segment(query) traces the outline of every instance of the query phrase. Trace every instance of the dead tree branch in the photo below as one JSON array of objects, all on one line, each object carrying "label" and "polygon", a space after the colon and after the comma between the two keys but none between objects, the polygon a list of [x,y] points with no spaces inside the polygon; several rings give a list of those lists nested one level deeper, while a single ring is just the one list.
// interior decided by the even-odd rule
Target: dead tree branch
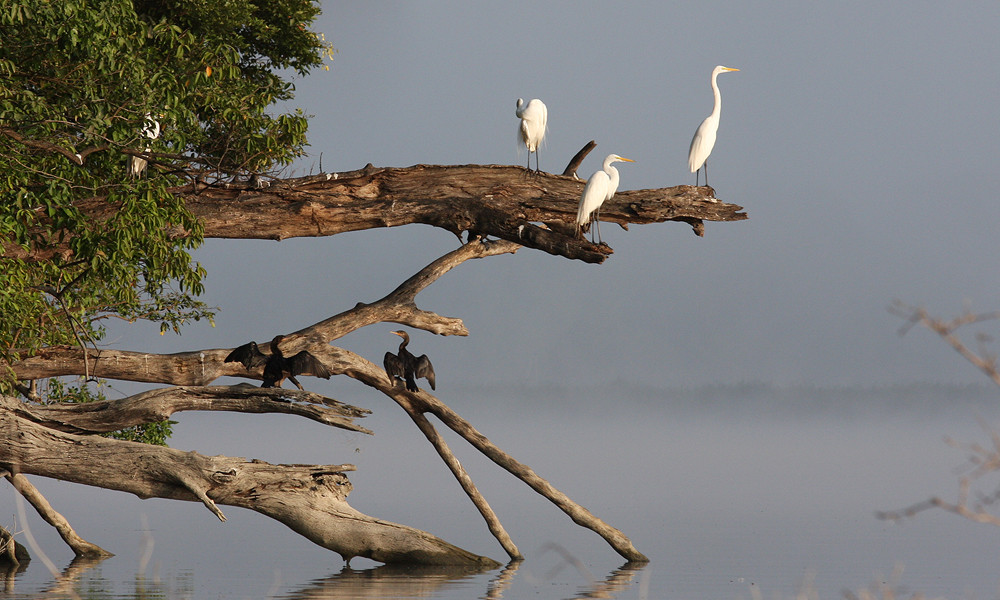
[{"label": "dead tree branch", "polygon": [[968,462],[960,469],[966,473],[959,478],[959,488],[956,500],[952,503],[936,496],[899,510],[878,512],[876,516],[881,519],[895,521],[913,517],[919,513],[932,508],[939,508],[975,522],[1000,526],[1000,517],[990,512],[990,508],[1000,500],[1000,489],[988,494],[973,491],[973,485],[984,477],[1000,471],[1000,434],[981,420],[980,425],[990,438],[992,445],[986,446],[976,443],[963,444],[951,439],[947,440],[949,444],[966,452]]},{"label": "dead tree branch", "polygon": [[262,388],[244,384],[236,386],[187,387],[181,386],[152,390],[122,399],[97,402],[72,404],[32,405],[0,397],[0,407],[19,417],[58,431],[79,434],[97,434],[165,420],[175,413],[183,411],[223,411],[261,414],[266,413],[292,414],[305,417],[323,424],[347,430],[370,434],[370,430],[354,423],[354,419],[371,414],[370,410],[355,407],[311,392],[276,388]]},{"label": "dead tree branch", "polygon": [[[235,239],[274,239],[329,236],[351,231],[419,223],[435,226],[459,236],[464,232],[495,237],[552,254],[599,264],[613,252],[611,248],[577,238],[574,221],[584,182],[569,176],[542,173],[529,176],[525,168],[499,165],[467,165],[451,166],[417,165],[405,168],[377,168],[369,166],[361,170],[277,181],[263,189],[250,185],[229,185],[192,190],[188,187],[174,189],[192,213],[204,223],[205,237]],[[711,187],[676,186],[656,189],[621,190],[601,209],[602,220],[627,225],[678,221],[690,224],[698,235],[703,235],[705,221],[736,221],[748,218],[740,206],[718,202]],[[68,260],[71,256],[67,241],[50,240],[26,251],[14,243],[4,243],[4,256],[28,260],[47,260],[56,255]],[[113,217],[115,208],[100,197],[80,203],[77,208],[90,219],[100,221]],[[175,235],[184,236],[186,232],[176,230]],[[44,227],[37,234],[44,236]]]},{"label": "dead tree branch", "polygon": [[[562,509],[575,522],[596,532],[630,562],[647,560],[620,531],[603,522],[497,446],[438,399],[423,391],[412,393],[396,386],[381,367],[331,342],[374,322],[392,322],[441,335],[469,335],[461,320],[418,308],[415,297],[441,276],[467,260],[509,253],[524,247],[598,264],[614,251],[607,245],[594,245],[578,235],[575,217],[583,183],[573,174],[593,142],[572,159],[565,175],[532,174],[520,167],[479,165],[378,168],[275,181],[270,186],[246,185],[185,186],[173,190],[203,224],[206,237],[281,240],[419,223],[438,227],[470,241],[429,264],[378,301],[358,305],[285,336],[282,349],[288,354],[307,349],[336,374],[351,377],[385,394],[402,407],[435,448],[483,516],[488,527],[512,559],[522,556],[477,487],[425,415],[429,412],[500,466]],[[92,436],[125,427],[163,420],[181,410],[225,410],[241,412],[294,414],[351,431],[372,433],[354,422],[369,412],[308,392],[240,386],[208,386],[221,375],[262,379],[261,371],[249,373],[239,364],[223,362],[231,349],[209,349],[165,355],[80,346],[49,347],[12,364],[0,363],[21,382],[68,375],[176,385],[110,402],[44,406],[0,398],[0,430],[11,443],[0,445],[0,467],[10,470],[13,484],[22,472],[150,496],[201,502],[222,521],[221,505],[243,506],[277,519],[309,539],[346,557],[363,556],[385,562],[495,564],[417,530],[359,514],[346,503],[351,465],[277,465],[226,457],[212,457]],[[623,226],[671,221],[687,222],[699,236],[704,234],[704,221],[734,221],[748,218],[740,206],[718,202],[710,187],[677,186],[668,188],[620,191],[601,210],[602,219]],[[69,239],[47,239],[47,223],[41,223],[28,249],[2,239],[4,256],[32,261],[71,257]],[[92,198],[75,207],[95,223],[112,217],[116,208],[101,198]],[[260,332],[258,339],[269,339],[279,332]],[[181,238],[189,233],[178,229],[170,234]]]},{"label": "dead tree branch", "polygon": [[36,510],[41,517],[48,523],[53,526],[62,538],[78,557],[85,557],[96,558],[113,556],[113,554],[94,544],[88,542],[79,536],[62,514],[55,510],[43,496],[23,474],[7,471],[6,478],[12,485]]},{"label": "dead tree branch", "polygon": [[597,145],[595,141],[591,140],[579,151],[572,158],[568,164],[562,175],[569,177],[578,178],[576,171],[585,158]]},{"label": "dead tree branch", "polygon": [[356,555],[384,562],[422,562],[430,564],[470,564],[496,566],[495,561],[466,552],[422,531],[367,516],[350,507],[345,500],[352,487],[344,473],[355,469],[354,465],[274,465],[263,462],[222,456],[210,457],[165,447],[57,432],[0,410],[0,430],[10,432],[8,443],[0,447],[0,463],[12,473],[26,473],[131,493],[141,498],[155,497],[201,502],[221,520],[226,520],[218,505],[237,506],[250,509],[280,521],[317,544],[339,553],[347,560]]},{"label": "dead tree branch", "polygon": [[978,353],[969,348],[958,336],[957,332],[960,328],[985,322],[1000,319],[1000,311],[984,313],[974,313],[968,310],[952,320],[946,320],[933,317],[923,308],[915,307],[896,301],[888,308],[891,313],[906,320],[906,324],[899,330],[900,335],[904,335],[914,326],[918,324],[936,333],[964,358],[988,376],[995,384],[1000,385],[1000,374],[997,363],[997,355],[987,350],[985,343],[989,339],[981,334],[976,336],[981,344]]},{"label": "dead tree branch", "polygon": [[[381,299],[370,304],[360,303],[351,309],[285,336],[282,348],[289,353],[307,349],[322,361],[332,374],[346,375],[382,392],[402,407],[427,436],[482,514],[490,530],[513,559],[521,556],[490,507],[423,415],[430,412],[489,458],[555,504],[577,523],[598,533],[618,552],[630,561],[644,562],[648,560],[622,532],[610,526],[555,488],[531,469],[504,452],[438,399],[425,392],[412,393],[394,385],[382,368],[347,350],[329,345],[332,341],[366,325],[381,322],[394,322],[444,335],[468,335],[461,319],[442,316],[417,308],[416,295],[450,270],[467,260],[517,251],[520,246],[514,242],[498,241],[487,244],[475,242],[464,245],[432,262]],[[102,350],[94,361],[93,373],[99,377],[109,377],[110,371],[128,373],[130,379],[142,378],[168,383],[207,382],[223,374],[243,375],[234,364],[222,362],[229,349],[215,349],[162,356]],[[41,362],[31,359],[12,365],[19,377],[53,376],[52,366],[60,364],[78,373],[83,361],[77,358],[75,365],[69,360],[71,354],[83,352],[77,348],[60,349],[64,361],[54,361],[51,353]],[[211,509],[218,510],[196,480],[182,486],[188,490],[184,499],[189,499],[192,493]],[[80,427],[84,417],[61,412],[44,415],[65,426]],[[146,411],[145,419],[166,414],[161,406],[161,412]],[[289,522],[289,526],[303,534],[301,523]],[[178,388],[181,393],[214,388]],[[51,369],[39,373],[38,368]]]},{"label": "dead tree branch", "polygon": [[[939,508],[975,522],[1000,526],[1000,518],[988,509],[1000,500],[1000,490],[996,490],[990,494],[972,493],[973,485],[985,476],[1000,472],[1000,434],[981,421],[982,428],[990,436],[991,446],[984,446],[977,443],[964,445],[969,460],[964,469],[967,473],[959,478],[959,488],[956,500],[952,503],[936,496],[899,510],[877,512],[877,517],[885,520],[896,521],[912,517],[931,508]],[[964,327],[1000,319],[1000,312],[976,313],[966,309],[957,317],[947,320],[931,316],[926,309],[907,305],[897,300],[889,308],[889,312],[906,320],[905,324],[899,330],[900,335],[904,335],[915,326],[920,325],[937,334],[965,359],[989,377],[995,384],[1000,385],[1000,373],[997,366],[997,356],[987,348],[990,337],[978,332],[976,336],[980,346],[978,351],[973,350],[958,336],[958,331]],[[963,445],[949,439],[949,444],[958,447]]]}]

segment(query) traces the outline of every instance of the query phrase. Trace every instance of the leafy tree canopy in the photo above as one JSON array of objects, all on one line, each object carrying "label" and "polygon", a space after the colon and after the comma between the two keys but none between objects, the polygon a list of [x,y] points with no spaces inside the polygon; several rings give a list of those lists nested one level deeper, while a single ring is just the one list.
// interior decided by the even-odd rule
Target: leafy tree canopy
[{"label": "leafy tree canopy", "polygon": [[[162,330],[177,329],[190,319],[211,318],[211,311],[199,301],[204,271],[188,254],[202,241],[201,228],[175,191],[196,178],[206,181],[264,172],[286,164],[303,153],[307,123],[303,113],[268,114],[268,106],[294,96],[288,74],[305,74],[333,55],[331,46],[310,27],[320,8],[309,0],[100,0],[29,0],[0,6],[0,244],[0,358],[10,363],[51,345],[95,343],[103,335],[102,320],[110,317],[158,322]],[[133,155],[148,158],[148,168],[137,178],[129,173]],[[14,383],[6,373],[0,374],[0,391],[9,390]],[[161,131],[151,140],[143,131],[155,121]],[[95,210],[108,218],[88,218]]]}]

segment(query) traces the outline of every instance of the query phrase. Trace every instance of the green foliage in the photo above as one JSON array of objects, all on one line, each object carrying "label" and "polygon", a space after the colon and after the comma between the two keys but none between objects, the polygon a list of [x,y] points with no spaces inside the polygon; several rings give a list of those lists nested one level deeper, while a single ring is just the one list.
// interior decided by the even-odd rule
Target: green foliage
[{"label": "green foliage", "polygon": [[[105,382],[96,381],[97,389],[93,389],[81,379],[76,383],[67,383],[63,380],[58,378],[50,378],[46,382],[44,394],[48,403],[82,403],[108,400],[101,390]],[[105,434],[103,436],[118,439],[166,446],[166,441],[172,433],[172,426],[176,421],[166,420],[158,422],[135,426]]]},{"label": "green foliage", "polygon": [[[333,54],[328,44],[309,28],[320,9],[309,0],[277,0],[255,4],[247,0],[27,0],[0,4],[0,244],[0,359],[10,363],[54,345],[94,343],[103,336],[102,319],[149,320],[176,332],[189,320],[212,319],[212,311],[196,299],[203,291],[204,270],[189,255],[202,241],[203,229],[175,192],[196,177],[206,181],[269,171],[287,164],[304,152],[307,120],[300,112],[272,115],[266,111],[274,102],[292,98],[293,86],[281,76],[289,69],[304,75]],[[149,152],[150,164],[141,177],[130,176],[131,153]],[[160,136],[151,140],[142,133],[152,118],[160,125]],[[9,374],[0,372],[0,389],[12,389]]]}]

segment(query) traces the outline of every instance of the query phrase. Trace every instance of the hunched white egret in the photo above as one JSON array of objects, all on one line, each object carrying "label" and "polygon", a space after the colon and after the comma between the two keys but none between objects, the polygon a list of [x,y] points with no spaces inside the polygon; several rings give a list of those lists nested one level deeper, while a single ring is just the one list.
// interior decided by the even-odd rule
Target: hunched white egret
[{"label": "hunched white egret", "polygon": [[[160,134],[160,123],[147,112],[145,125],[142,131],[142,135],[150,141],[157,139]],[[137,177],[143,173],[147,166],[147,160],[140,157],[132,156],[130,162],[129,171],[132,177]],[[151,147],[147,145],[144,151],[147,153],[151,151]]]},{"label": "hunched white egret", "polygon": [[694,135],[690,145],[688,163],[690,172],[696,173],[696,187],[698,183],[698,172],[704,166],[706,182],[708,186],[707,160],[715,145],[720,118],[721,106],[721,96],[717,81],[718,74],[740,70],[719,65],[714,68],[711,77],[711,84],[714,95],[714,107],[710,115],[704,119]]},{"label": "hunched white egret", "polygon": [[521,142],[525,145],[528,151],[528,163],[527,167],[530,171],[530,156],[533,151],[536,157],[536,171],[540,171],[538,159],[538,151],[546,132],[547,124],[547,107],[540,99],[532,99],[525,105],[522,98],[518,98],[516,104],[516,116],[521,119],[519,134]]},{"label": "hunched white egret", "polygon": [[[582,228],[585,223],[593,222],[597,238],[597,243],[601,243],[599,229],[599,213],[601,205],[611,199],[617,190],[619,183],[619,172],[611,163],[623,161],[628,162],[636,162],[631,159],[625,158],[615,154],[610,154],[604,160],[602,170],[595,172],[588,180],[583,190],[576,219],[578,231],[582,236]],[[594,241],[595,232],[592,231],[591,241]]]}]

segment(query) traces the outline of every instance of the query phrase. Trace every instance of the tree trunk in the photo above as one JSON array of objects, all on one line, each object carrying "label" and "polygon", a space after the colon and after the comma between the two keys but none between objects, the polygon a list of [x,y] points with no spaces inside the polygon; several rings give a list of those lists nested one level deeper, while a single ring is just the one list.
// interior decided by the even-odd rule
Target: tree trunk
[{"label": "tree trunk", "polygon": [[57,432],[0,410],[0,430],[5,432],[5,444],[0,445],[0,462],[14,474],[25,473],[131,493],[141,498],[154,497],[201,502],[223,522],[225,517],[218,505],[236,506],[250,509],[280,521],[317,544],[339,553],[346,560],[360,556],[384,562],[419,562],[427,564],[461,564],[499,566],[491,559],[475,555],[419,530],[367,516],[350,507],[345,501],[352,487],[344,472],[356,470],[353,465],[278,465],[223,456],[210,457],[160,446]]}]

